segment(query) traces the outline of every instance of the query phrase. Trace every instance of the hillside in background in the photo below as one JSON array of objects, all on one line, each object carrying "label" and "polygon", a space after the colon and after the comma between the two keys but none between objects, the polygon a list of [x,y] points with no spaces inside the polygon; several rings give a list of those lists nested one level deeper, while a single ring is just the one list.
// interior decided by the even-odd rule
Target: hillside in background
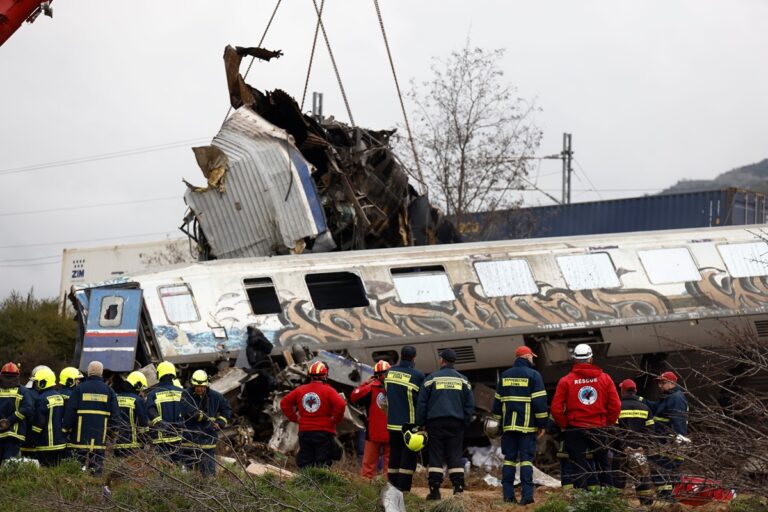
[{"label": "hillside in background", "polygon": [[768,193],[768,158],[759,162],[734,169],[721,174],[710,180],[680,180],[674,185],[662,191],[661,194],[681,193],[686,192],[705,191],[733,187]]}]

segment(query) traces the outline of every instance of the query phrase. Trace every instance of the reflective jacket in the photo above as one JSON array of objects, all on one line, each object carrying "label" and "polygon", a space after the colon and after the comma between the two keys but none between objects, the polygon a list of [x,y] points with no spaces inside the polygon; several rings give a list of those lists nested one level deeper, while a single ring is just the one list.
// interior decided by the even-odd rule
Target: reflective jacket
[{"label": "reflective jacket", "polygon": [[146,404],[153,444],[173,443],[180,442],[182,438],[181,434],[184,427],[182,398],[184,389],[174,385],[172,376],[164,376],[156,387],[148,393]]},{"label": "reflective jacket", "polygon": [[26,435],[21,447],[21,452],[32,452],[34,447],[33,424],[33,417],[36,410],[39,393],[34,387],[31,388],[25,387],[27,395],[32,405],[31,408],[31,412],[26,418],[24,422]]},{"label": "reflective jacket", "polygon": [[77,449],[102,450],[106,448],[107,424],[114,424],[118,419],[120,415],[116,394],[99,376],[88,376],[73,392],[65,407],[64,426],[65,430],[70,432],[70,447]]},{"label": "reflective jacket", "polygon": [[138,448],[142,446],[141,436],[147,432],[148,428],[148,419],[145,400],[133,392],[119,392],[117,397],[120,415],[116,425],[116,437],[114,448],[119,449],[131,449]]},{"label": "reflective jacket", "polygon": [[26,435],[26,419],[32,416],[34,409],[34,403],[32,398],[29,394],[28,389],[21,386],[5,388],[0,389],[0,419],[6,419],[9,423],[9,427],[6,431],[0,432],[0,440],[14,439],[20,442],[24,442]]},{"label": "reflective jacket", "polygon": [[65,401],[62,395],[56,390],[52,388],[40,393],[36,401],[35,410],[32,416],[32,425],[31,444],[33,451],[49,451],[62,450],[66,448],[67,440],[63,430],[63,422]]},{"label": "reflective jacket", "polygon": [[378,443],[389,443],[389,435],[387,427],[387,397],[384,383],[378,379],[374,379],[363,384],[355,389],[350,396],[351,403],[361,405],[365,407],[367,420],[366,439]]},{"label": "reflective jacket", "polygon": [[209,388],[203,395],[196,395],[193,389],[184,390],[183,401],[185,424],[185,432],[184,437],[187,443],[202,449],[215,449],[218,437],[218,431],[226,427],[231,419],[232,411],[229,401],[220,393]]},{"label": "reflective jacket", "polygon": [[682,388],[678,384],[673,389],[665,393],[661,400],[657,403],[655,403],[654,416],[656,431],[661,434],[674,434],[687,435],[688,431],[687,427],[688,423],[688,404]]},{"label": "reflective jacket", "polygon": [[385,380],[385,390],[388,404],[387,413],[387,429],[401,431],[404,424],[416,424],[416,417],[415,410],[420,388],[424,381],[425,377],[423,373],[415,368],[413,361],[403,361],[398,365],[392,366],[387,372]]},{"label": "reflective jacket", "polygon": [[501,374],[498,382],[493,405],[493,416],[500,421],[504,432],[534,433],[540,428],[546,428],[548,415],[547,402],[547,396],[542,377],[526,358],[517,358],[513,366]]},{"label": "reflective jacket", "polygon": [[621,404],[616,387],[611,378],[598,367],[588,363],[576,363],[569,374],[559,380],[551,405],[552,416],[560,428],[572,427],[579,428],[589,428],[610,426],[615,424],[620,414]]},{"label": "reflective jacket", "polygon": [[76,386],[68,387],[61,386],[58,390],[59,394],[61,395],[64,400],[65,408],[68,401],[68,400],[71,396]]},{"label": "reflective jacket", "polygon": [[316,380],[301,386],[293,390],[281,400],[280,405],[282,411],[289,420],[299,424],[299,432],[322,431],[336,433],[336,426],[343,418],[346,407],[346,402],[333,387],[322,381]]},{"label": "reflective jacket", "polygon": [[621,398],[621,411],[617,422],[619,427],[617,448],[621,450],[626,446],[637,448],[642,447],[648,444],[646,437],[652,431],[654,423],[650,407],[644,402],[642,398],[635,395],[630,395]]},{"label": "reflective jacket", "polygon": [[474,401],[470,383],[464,375],[457,371],[450,365],[446,365],[429,375],[425,380],[419,393],[416,412],[416,425],[423,426],[429,420],[441,418],[455,418],[463,421],[465,425],[470,424],[474,410]]}]

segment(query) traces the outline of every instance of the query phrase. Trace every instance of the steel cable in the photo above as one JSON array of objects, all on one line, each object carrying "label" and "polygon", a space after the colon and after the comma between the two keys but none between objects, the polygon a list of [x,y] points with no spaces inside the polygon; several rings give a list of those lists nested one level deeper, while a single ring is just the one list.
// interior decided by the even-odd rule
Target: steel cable
[{"label": "steel cable", "polygon": [[[320,18],[319,16],[316,25],[312,47],[303,91],[300,109],[303,113],[306,95],[308,88],[308,84],[310,77],[313,61],[314,56],[316,48],[316,44],[320,28]],[[321,17],[324,6],[325,0],[322,0],[320,7],[320,15]]]}]

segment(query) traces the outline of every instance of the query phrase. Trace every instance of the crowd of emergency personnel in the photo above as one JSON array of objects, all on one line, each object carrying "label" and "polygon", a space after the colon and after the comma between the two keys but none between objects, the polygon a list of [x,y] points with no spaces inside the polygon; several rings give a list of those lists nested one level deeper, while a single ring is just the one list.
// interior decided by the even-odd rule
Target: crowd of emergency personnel
[{"label": "crowd of emergency personnel", "polygon": [[[679,481],[682,460],[676,447],[687,440],[688,403],[675,373],[667,371],[657,378],[662,398],[656,402],[638,396],[635,382],[627,378],[617,386],[609,375],[593,363],[591,346],[582,343],[573,349],[574,366],[559,382],[549,407],[542,376],[535,368],[533,350],[526,346],[517,347],[515,364],[499,375],[491,416],[485,420],[485,431],[490,438],[501,436],[503,501],[526,505],[534,502],[533,463],[537,450],[537,439],[548,433],[558,441],[562,487],[592,490],[612,486],[623,488],[630,479],[642,504],[650,505],[654,500],[673,501],[672,487]],[[440,369],[426,376],[415,367],[416,349],[406,345],[400,352],[399,364],[392,366],[384,359],[375,363],[373,377],[352,391],[349,402],[365,408],[367,424],[361,474],[373,479],[380,463],[386,470],[389,483],[405,493],[410,491],[420,452],[427,470],[430,500],[441,499],[440,488],[446,472],[456,494],[461,494],[465,488],[464,430],[476,416],[472,388],[468,378],[453,368],[457,356],[451,348],[439,353]],[[344,417],[345,401],[327,381],[328,367],[322,362],[314,362],[309,369],[310,382],[293,390],[281,400],[281,409],[288,419],[299,424],[298,466],[330,466],[340,453],[335,437],[337,425]],[[518,471],[520,492],[516,494],[515,476]]]},{"label": "crowd of emergency personnel", "polygon": [[[594,364],[589,344],[574,347],[572,371],[559,380],[550,407],[541,374],[535,369],[533,350],[526,346],[517,347],[515,364],[499,375],[491,415],[485,421],[485,432],[492,438],[501,436],[503,497],[506,502],[534,503],[533,465],[538,438],[549,432],[558,442],[562,486],[589,489],[610,486],[624,487],[630,476],[642,504],[651,504],[654,499],[671,500],[673,487],[680,477],[681,458],[675,446],[687,440],[688,404],[674,372],[664,372],[657,378],[662,400],[655,402],[638,397],[636,384],[627,378],[617,386],[607,373]],[[233,411],[224,396],[209,387],[209,375],[197,369],[183,389],[173,364],[167,361],[157,364],[157,385],[148,390],[146,376],[136,370],[123,379],[117,373],[105,381],[102,362],[89,362],[85,376],[75,367],[64,368],[57,377],[48,366],[36,367],[27,385],[21,385],[19,366],[11,361],[0,368],[0,462],[20,455],[36,459],[42,466],[54,466],[66,458],[77,458],[85,469],[101,475],[109,439],[114,457],[125,457],[149,444],[171,464],[198,469],[205,476],[215,475],[217,434],[229,423]],[[364,408],[367,422],[361,475],[373,479],[379,467],[386,468],[388,481],[399,490],[409,493],[420,454],[427,471],[430,501],[440,499],[440,488],[446,473],[457,495],[465,488],[464,430],[477,416],[469,378],[454,369],[457,354],[449,348],[439,352],[440,369],[426,376],[416,368],[416,348],[405,345],[395,366],[382,359],[374,364],[374,375],[351,393],[350,402]],[[309,382],[290,391],[279,403],[287,419],[299,424],[297,467],[328,466],[342,454],[335,432],[346,411],[346,399],[328,383],[328,365],[318,360],[308,368]],[[514,482],[519,471],[519,496]]]},{"label": "crowd of emergency personnel", "polygon": [[184,389],[178,379],[176,369],[171,362],[161,362],[157,367],[158,385],[147,391],[147,378],[136,370],[123,379],[115,373],[105,382],[103,363],[91,360],[85,376],[75,367],[64,368],[58,376],[47,366],[36,366],[27,385],[20,384],[20,366],[10,361],[0,368],[0,462],[21,456],[37,460],[41,466],[55,466],[68,457],[77,459],[84,469],[97,475],[102,474],[109,440],[114,457],[125,457],[151,444],[160,456],[184,468],[197,468],[205,477],[215,474],[215,451],[218,433],[230,421],[231,409],[229,402],[219,393],[209,388],[209,377],[203,369],[192,373],[188,388]]}]

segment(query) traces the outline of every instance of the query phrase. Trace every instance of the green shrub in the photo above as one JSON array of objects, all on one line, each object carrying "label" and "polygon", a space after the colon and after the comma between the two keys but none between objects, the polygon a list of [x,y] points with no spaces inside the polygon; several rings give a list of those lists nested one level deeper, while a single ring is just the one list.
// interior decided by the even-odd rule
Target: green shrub
[{"label": "green shrub", "polygon": [[630,512],[631,508],[618,489],[617,488],[603,488],[592,491],[576,491],[573,496],[568,512]]},{"label": "green shrub", "polygon": [[738,497],[729,504],[728,510],[734,512],[768,512],[768,500],[754,496],[747,497]]},{"label": "green shrub", "polygon": [[553,495],[549,497],[543,504],[536,506],[535,512],[569,512],[569,502],[562,497],[558,495]]}]

